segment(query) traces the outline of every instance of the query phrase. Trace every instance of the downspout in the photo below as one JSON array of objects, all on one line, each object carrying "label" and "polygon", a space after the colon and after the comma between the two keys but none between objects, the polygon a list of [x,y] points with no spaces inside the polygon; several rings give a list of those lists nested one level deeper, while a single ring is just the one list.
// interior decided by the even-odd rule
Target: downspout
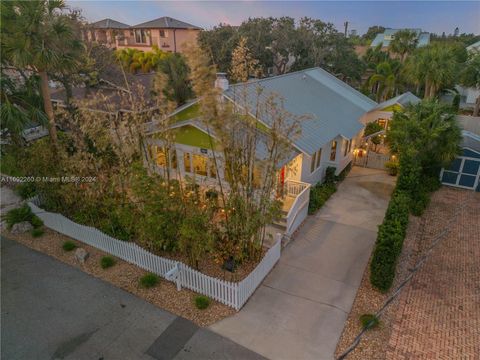
[{"label": "downspout", "polygon": [[176,29],[173,29],[174,39],[174,53],[178,52],[177,51],[176,46]]}]

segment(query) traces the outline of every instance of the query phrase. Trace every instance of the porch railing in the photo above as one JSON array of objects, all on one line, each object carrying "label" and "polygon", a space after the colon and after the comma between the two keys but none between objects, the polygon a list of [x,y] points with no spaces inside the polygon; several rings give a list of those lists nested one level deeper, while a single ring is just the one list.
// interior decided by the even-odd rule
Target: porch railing
[{"label": "porch railing", "polygon": [[307,183],[291,180],[287,179],[285,183],[286,196],[296,197],[294,201],[288,212],[286,219],[286,234],[291,235],[300,225],[304,221],[308,214],[308,206],[310,193],[310,189],[311,185]]}]

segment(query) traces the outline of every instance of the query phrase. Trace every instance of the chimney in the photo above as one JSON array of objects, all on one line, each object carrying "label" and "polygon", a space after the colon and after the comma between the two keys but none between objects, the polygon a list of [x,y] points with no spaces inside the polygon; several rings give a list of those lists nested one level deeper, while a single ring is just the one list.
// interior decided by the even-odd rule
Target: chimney
[{"label": "chimney", "polygon": [[224,73],[217,73],[216,76],[217,76],[215,82],[215,87],[222,89],[223,91],[228,90],[229,86],[229,82],[226,76],[228,74]]}]

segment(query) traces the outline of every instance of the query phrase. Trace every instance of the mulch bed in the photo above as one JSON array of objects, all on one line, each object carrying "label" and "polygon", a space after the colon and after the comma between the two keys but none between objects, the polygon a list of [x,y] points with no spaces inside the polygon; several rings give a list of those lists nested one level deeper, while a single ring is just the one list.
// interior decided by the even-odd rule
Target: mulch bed
[{"label": "mulch bed", "polygon": [[[101,258],[107,254],[97,249],[72,239],[45,227],[45,234],[38,238],[34,238],[28,233],[15,235],[5,231],[4,235],[28,247],[51,256],[63,262],[80,269],[85,272],[125,290],[161,308],[190,320],[200,326],[208,326],[235,313],[235,310],[212,299],[209,307],[204,310],[197,309],[194,303],[194,299],[198,294],[186,289],[177,292],[176,285],[163,279],[153,288],[145,289],[139,285],[139,279],[148,272],[117,258],[116,263],[112,268],[102,269],[100,265]],[[67,252],[62,249],[62,245],[67,240],[71,240],[90,254],[84,265],[75,260],[74,251]]]}]

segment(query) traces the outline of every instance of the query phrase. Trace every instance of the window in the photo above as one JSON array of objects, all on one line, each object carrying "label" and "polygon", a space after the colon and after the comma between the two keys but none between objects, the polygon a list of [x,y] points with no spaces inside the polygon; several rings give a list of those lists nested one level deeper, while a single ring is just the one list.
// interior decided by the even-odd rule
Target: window
[{"label": "window", "polygon": [[350,150],[351,140],[346,140],[346,142],[344,148],[344,157],[348,155],[346,154],[348,154]]},{"label": "window", "polygon": [[190,173],[191,171],[191,166],[190,153],[185,152],[184,155],[184,168],[185,172]]},{"label": "window", "polygon": [[317,153],[315,152],[312,157],[311,162],[311,172],[312,174],[315,170],[316,157]]},{"label": "window", "polygon": [[177,169],[177,157],[176,150],[174,149],[169,152],[170,158],[170,167],[174,169]]},{"label": "window", "polygon": [[377,120],[377,123],[385,129],[386,127],[387,121],[388,120],[384,119],[381,118]]},{"label": "window", "polygon": [[209,165],[210,177],[212,178],[216,178],[217,173],[216,170],[215,161],[214,159],[210,159],[209,161]]},{"label": "window", "polygon": [[318,168],[320,164],[321,158],[322,149],[320,149],[314,153],[312,157],[311,164],[311,173],[312,173]]},{"label": "window", "polygon": [[351,151],[353,140],[352,138],[349,142],[348,149],[349,154]]},{"label": "window", "polygon": [[194,173],[203,176],[207,176],[207,162],[208,160],[206,156],[199,155],[194,153],[193,158],[193,165]]},{"label": "window", "polygon": [[320,164],[321,159],[322,149],[319,149],[317,152],[316,159],[316,163],[315,167],[318,168]]},{"label": "window", "polygon": [[331,146],[330,161],[335,161],[336,157],[337,141],[333,140]]},{"label": "window", "polygon": [[146,30],[140,29],[135,29],[135,42],[138,43],[144,44],[147,43],[147,34]]},{"label": "window", "polygon": [[166,36],[165,30],[160,29],[159,32],[161,38],[165,38]]}]

